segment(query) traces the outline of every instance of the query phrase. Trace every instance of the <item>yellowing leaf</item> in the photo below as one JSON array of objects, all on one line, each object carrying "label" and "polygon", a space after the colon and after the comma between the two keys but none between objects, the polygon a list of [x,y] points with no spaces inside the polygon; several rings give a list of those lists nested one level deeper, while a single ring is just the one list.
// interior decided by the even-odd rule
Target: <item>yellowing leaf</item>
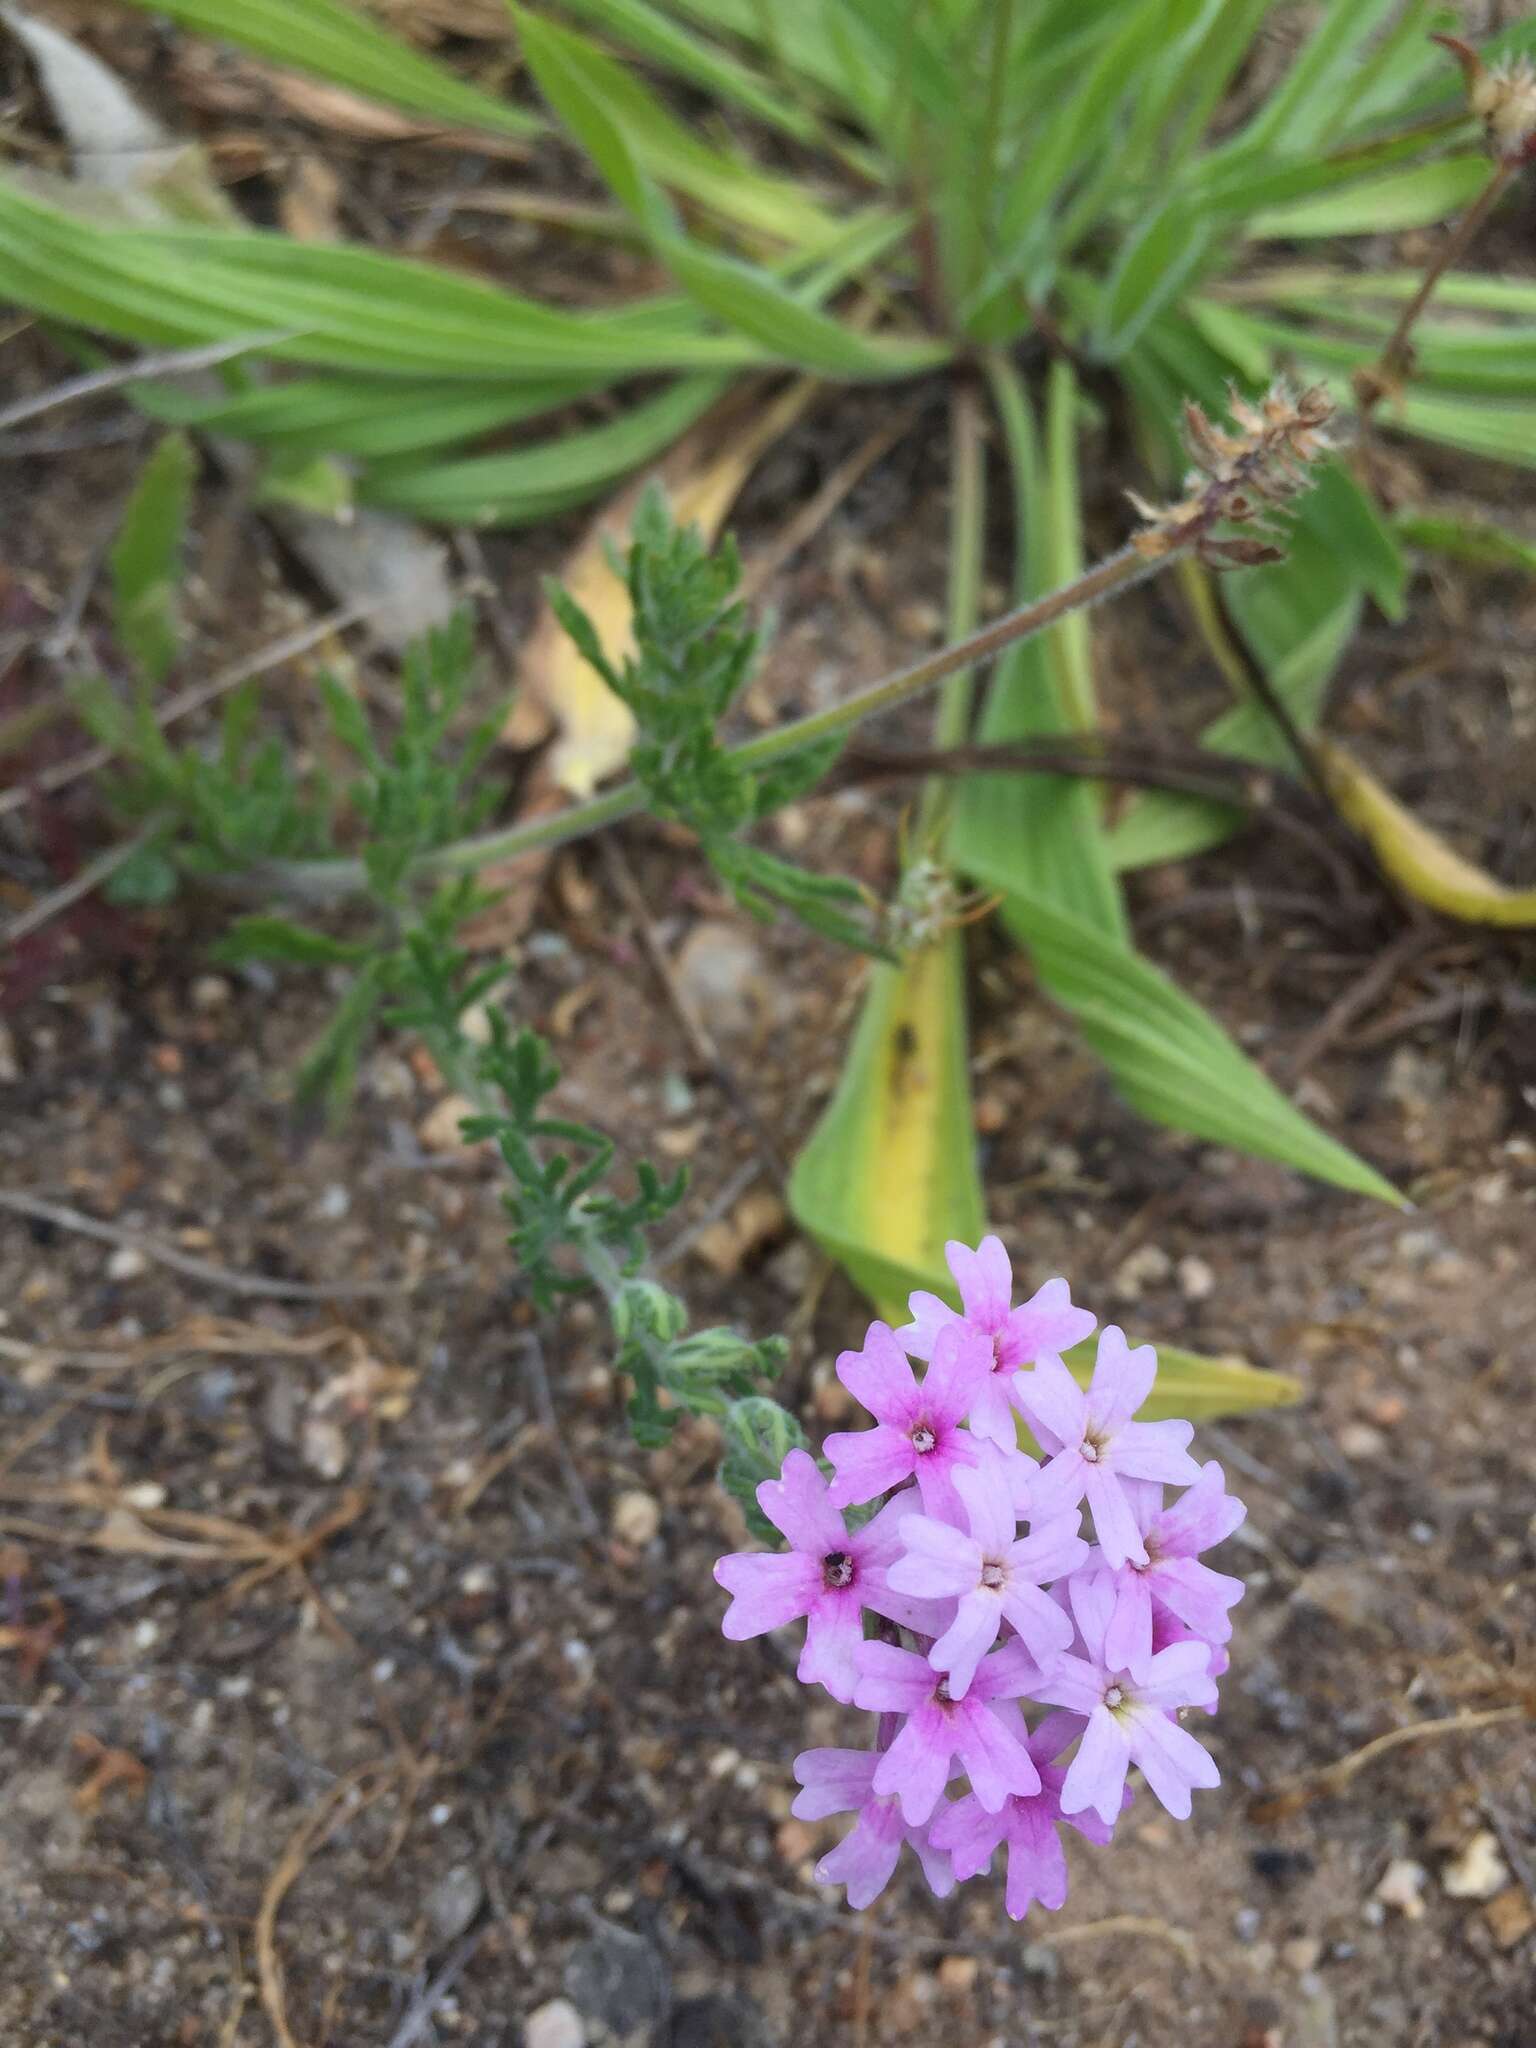
[{"label": "yellowing leaf", "polygon": [[[1151,1396],[1138,1414],[1139,1421],[1179,1418],[1195,1421],[1299,1403],[1304,1394],[1300,1382],[1290,1375],[1262,1369],[1235,1355],[1207,1356],[1158,1342],[1153,1333],[1131,1332],[1131,1342],[1152,1342],[1157,1350],[1158,1374]],[[1066,1353],[1066,1363],[1083,1386],[1091,1377],[1097,1340],[1093,1338]],[[1073,1288],[1091,1300],[1091,1288],[1086,1282]]]},{"label": "yellowing leaf", "polygon": [[986,1228],[970,1115],[960,934],[953,930],[898,964],[875,966],[837,1091],[794,1165],[788,1191],[791,1213],[841,1264],[887,1320],[905,1321],[906,1296],[918,1286],[955,1298],[942,1247],[950,1237],[975,1245]]},{"label": "yellowing leaf", "polygon": [[[515,744],[529,740],[527,699],[553,718],[560,731],[548,765],[554,782],[574,797],[585,797],[603,778],[625,764],[635,732],[633,717],[578,652],[546,602],[530,637],[520,673],[521,691],[506,733]],[[663,461],[659,472],[679,524],[697,524],[707,541],[714,538],[755,463],[805,411],[822,386],[815,379],[798,379],[752,419],[738,404],[704,422]],[[559,580],[595,624],[610,659],[618,664],[633,649],[629,595],[608,559],[608,546],[623,547],[647,477],[630,483],[598,517],[563,568]],[[720,428],[726,417],[734,430],[721,445]]]},{"label": "yellowing leaf", "polygon": [[1331,792],[1342,815],[1368,840],[1384,872],[1413,898],[1462,922],[1485,926],[1526,927],[1536,925],[1536,888],[1512,889],[1463,857],[1419,821],[1336,742],[1315,741]]}]

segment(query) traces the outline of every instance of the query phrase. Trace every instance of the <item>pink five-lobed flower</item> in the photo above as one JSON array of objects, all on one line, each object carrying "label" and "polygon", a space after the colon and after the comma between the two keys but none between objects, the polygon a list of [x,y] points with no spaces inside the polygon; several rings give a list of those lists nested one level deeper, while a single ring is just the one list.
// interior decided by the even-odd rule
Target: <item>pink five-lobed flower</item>
[{"label": "pink five-lobed flower", "polygon": [[718,1583],[734,1596],[721,1625],[728,1640],[745,1640],[804,1616],[808,1631],[796,1675],[805,1683],[820,1683],[844,1705],[852,1701],[856,1677],[855,1652],[863,1640],[862,1613],[864,1607],[927,1634],[946,1619],[948,1609],[891,1589],[886,1572],[901,1551],[899,1523],[916,1508],[918,1495],[909,1487],[859,1530],[847,1531],[843,1516],[828,1500],[828,1485],[810,1454],[797,1448],[786,1456],[780,1479],[759,1485],[756,1496],[763,1513],[791,1544],[787,1553],[738,1552],[718,1559],[713,1573]]},{"label": "pink five-lobed flower", "polygon": [[882,1757],[879,1751],[824,1748],[802,1752],[794,1761],[794,1775],[802,1788],[790,1810],[801,1820],[816,1820],[851,1810],[858,1815],[852,1830],[816,1865],[816,1882],[845,1885],[848,1904],[859,1909],[871,1904],[889,1882],[904,1842],[915,1849],[931,1891],[942,1899],[952,1891],[956,1881],[949,1854],[933,1845],[931,1828],[948,1813],[947,1803],[941,1800],[928,1824],[913,1827],[903,1817],[899,1800],[893,1795],[880,1796],[873,1791],[873,1780]]},{"label": "pink five-lobed flower", "polygon": [[1089,1808],[1108,1823],[1120,1812],[1128,1766],[1135,1762],[1157,1800],[1177,1819],[1190,1816],[1192,1789],[1218,1786],[1220,1774],[1208,1752],[1173,1718],[1181,1706],[1208,1706],[1216,1699],[1207,1646],[1196,1640],[1177,1642],[1155,1653],[1135,1671],[1113,1665],[1105,1656],[1105,1635],[1114,1611],[1114,1590],[1110,1574],[1101,1571],[1090,1578],[1078,1574],[1070,1583],[1071,1604],[1086,1656],[1062,1655],[1034,1682],[1034,1697],[1086,1718],[1086,1727],[1061,1789],[1061,1811],[1071,1817]]},{"label": "pink five-lobed flower", "polygon": [[1095,1534],[1105,1562],[1115,1570],[1129,1561],[1145,1563],[1148,1555],[1123,1481],[1134,1479],[1192,1485],[1200,1469],[1187,1451],[1194,1430],[1188,1421],[1137,1422],[1132,1419],[1149,1394],[1156,1374],[1156,1355],[1151,1345],[1129,1349],[1122,1331],[1111,1324],[1101,1333],[1091,1382],[1085,1393],[1057,1355],[1044,1354],[1031,1374],[1020,1375],[1016,1384],[1020,1406],[1050,1458],[1041,1479],[1078,1488],[1093,1512]]},{"label": "pink five-lobed flower", "polygon": [[1154,1610],[1164,1610],[1212,1647],[1229,1641],[1232,1631],[1229,1610],[1243,1597],[1244,1582],[1199,1563],[1199,1553],[1225,1539],[1243,1522],[1245,1506],[1226,1492],[1223,1470],[1214,1460],[1200,1467],[1197,1481],[1171,1506],[1163,1507],[1161,1484],[1130,1480],[1124,1485],[1146,1553],[1146,1563],[1129,1562],[1114,1573],[1115,1608],[1105,1636],[1106,1657],[1115,1664],[1133,1669],[1152,1655]]},{"label": "pink five-lobed flower", "polygon": [[990,1707],[993,1701],[1012,1702],[1038,1684],[1038,1670],[1018,1641],[983,1659],[964,1698],[955,1700],[943,1675],[936,1675],[922,1655],[884,1642],[867,1641],[857,1653],[859,1675],[854,1704],[876,1712],[903,1714],[903,1724],[877,1765],[871,1784],[876,1794],[898,1796],[904,1819],[916,1827],[928,1821],[956,1769],[965,1771],[978,1802],[989,1811],[999,1810],[1010,1792],[1031,1793],[1039,1789],[1039,1774],[1022,1738],[1022,1723],[1015,1707],[1011,1717],[1019,1732]]},{"label": "pink five-lobed flower", "polygon": [[836,1362],[839,1379],[877,1419],[874,1429],[828,1435],[823,1449],[836,1470],[829,1497],[838,1508],[861,1504],[915,1476],[926,1512],[958,1518],[960,1508],[952,1477],[957,1468],[975,1464],[976,1440],[961,1425],[992,1365],[989,1345],[959,1323],[942,1333],[921,1387],[915,1380],[909,1361],[887,1325],[871,1324],[862,1351],[842,1353]]},{"label": "pink five-lobed flower", "polygon": [[952,1240],[945,1245],[946,1259],[961,1298],[963,1313],[958,1313],[933,1293],[918,1290],[909,1297],[910,1322],[894,1335],[916,1359],[931,1359],[941,1331],[959,1325],[986,1339],[992,1355],[992,1369],[973,1402],[969,1420],[972,1431],[1007,1448],[1016,1443],[1014,1382],[1019,1371],[1046,1352],[1059,1354],[1092,1334],[1096,1319],[1090,1312],[1072,1305],[1068,1283],[1059,1277],[1047,1281],[1026,1303],[1013,1307],[1013,1272],[1002,1240],[990,1234],[974,1249]]},{"label": "pink five-lobed flower", "polygon": [[[1065,1823],[1096,1844],[1108,1844],[1114,1825],[1088,1810],[1069,1817],[1061,1811],[1061,1792],[1068,1772],[1055,1761],[1084,1728],[1081,1719],[1063,1711],[1047,1715],[1029,1737],[1026,1745],[1042,1780],[1039,1791],[1032,1795],[1012,1794],[997,1813],[990,1813],[968,1794],[937,1815],[927,1829],[932,1848],[951,1853],[954,1879],[959,1882],[987,1871],[998,1845],[1007,1842],[1005,1908],[1011,1919],[1022,1920],[1033,1902],[1055,1912],[1065,1903],[1068,1887],[1067,1862],[1057,1829]],[[1123,1805],[1130,1805],[1132,1794],[1123,1792]]]},{"label": "pink five-lobed flower", "polygon": [[992,1444],[983,1444],[976,1467],[958,1469],[953,1477],[966,1517],[966,1531],[927,1515],[906,1514],[899,1525],[906,1553],[887,1569],[894,1590],[930,1600],[957,1600],[954,1617],[927,1654],[932,1668],[947,1675],[951,1698],[965,1698],[981,1660],[994,1644],[1007,1620],[1036,1661],[1044,1665],[1073,1642],[1073,1627],[1060,1606],[1042,1589],[1044,1582],[1077,1570],[1089,1556],[1088,1547],[1078,1533],[1081,1515],[1076,1509],[1045,1520],[1021,1538],[1017,1530],[1010,1457]]}]

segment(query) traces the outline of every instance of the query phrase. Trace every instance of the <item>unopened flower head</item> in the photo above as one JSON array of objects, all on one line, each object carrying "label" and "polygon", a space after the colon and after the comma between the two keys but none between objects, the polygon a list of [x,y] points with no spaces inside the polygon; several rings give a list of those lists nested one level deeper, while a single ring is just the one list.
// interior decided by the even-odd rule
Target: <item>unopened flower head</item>
[{"label": "unopened flower head", "polygon": [[[735,1640],[804,1618],[799,1677],[872,1716],[867,1746],[808,1750],[796,1759],[796,1815],[809,1822],[851,1812],[854,1824],[816,1866],[819,1881],[845,1885],[850,1905],[867,1906],[885,1888],[907,1847],[938,1897],[1003,1858],[1005,1910],[1020,1919],[1033,1903],[1054,1911],[1068,1895],[1063,1827],[1105,1845],[1133,1794],[1127,1781],[1133,1767],[1168,1813],[1186,1818],[1195,1790],[1219,1783],[1215,1762],[1178,1717],[1214,1711],[1241,1582],[1202,1561],[1243,1519],[1219,1465],[1192,1460],[1189,1422],[1138,1419],[1156,1378],[1155,1353],[1106,1327],[1088,1384],[1080,1386],[1059,1355],[1094,1327],[1060,1278],[1045,1281],[1019,1308],[1005,1248],[994,1238],[946,1248],[961,1307],[918,1292],[902,1330],[871,1324],[862,1348],[839,1357],[838,1374],[874,1422],[827,1438],[831,1483],[808,1451],[794,1450],[757,1499],[789,1550],[722,1557],[715,1575],[734,1596],[723,1627]],[[1019,1448],[1017,1416],[1034,1431],[1044,1462]],[[873,1517],[852,1528],[843,1510],[874,1504]]]}]

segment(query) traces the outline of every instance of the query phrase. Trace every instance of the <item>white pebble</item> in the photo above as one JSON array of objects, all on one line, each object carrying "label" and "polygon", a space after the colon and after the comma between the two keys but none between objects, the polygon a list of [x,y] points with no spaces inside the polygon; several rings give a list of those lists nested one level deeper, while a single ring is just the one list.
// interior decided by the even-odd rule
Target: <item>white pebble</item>
[{"label": "white pebble", "polygon": [[130,1245],[123,1245],[114,1250],[108,1260],[106,1269],[109,1279],[116,1281],[129,1281],[139,1277],[147,1270],[148,1262],[145,1253]]},{"label": "white pebble", "polygon": [[586,2037],[583,2023],[575,2007],[565,1998],[556,1998],[539,2007],[528,2015],[524,2029],[525,2048],[584,2048]]}]

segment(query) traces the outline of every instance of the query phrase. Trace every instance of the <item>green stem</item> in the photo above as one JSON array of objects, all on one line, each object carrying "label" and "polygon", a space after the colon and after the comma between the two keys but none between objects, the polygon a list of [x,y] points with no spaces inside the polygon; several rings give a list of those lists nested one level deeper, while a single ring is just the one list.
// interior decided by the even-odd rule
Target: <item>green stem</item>
[{"label": "green stem", "polygon": [[[985,533],[985,466],[981,408],[977,388],[968,378],[953,386],[950,421],[950,495],[948,548],[947,633],[952,643],[974,633],[979,612]],[[968,735],[971,719],[973,671],[969,666],[955,671],[943,683],[934,725],[934,745],[941,750],[961,745]],[[919,845],[927,845],[935,837],[949,801],[948,784],[936,779],[924,786],[919,815]]]},{"label": "green stem", "polygon": [[[761,768],[809,745],[828,739],[929,689],[936,684],[1048,629],[1063,618],[1156,576],[1202,537],[1193,527],[1156,554],[1127,545],[1063,587],[1007,613],[959,641],[897,671],[823,711],[810,714],[729,750],[728,758],[747,768]],[[549,818],[456,842],[425,857],[416,872],[425,877],[470,873],[587,836],[643,809],[643,792],[633,780]],[[343,898],[367,888],[367,876],[361,860],[335,858],[304,862],[271,862],[251,876],[253,884],[302,900],[318,902]]]}]

